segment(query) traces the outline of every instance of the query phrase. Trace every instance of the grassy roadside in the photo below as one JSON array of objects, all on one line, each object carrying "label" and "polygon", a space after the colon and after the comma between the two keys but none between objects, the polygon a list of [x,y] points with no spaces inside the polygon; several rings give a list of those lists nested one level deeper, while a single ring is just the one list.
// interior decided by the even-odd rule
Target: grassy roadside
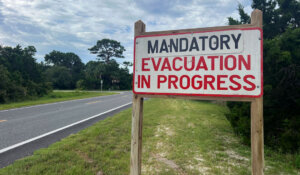
[{"label": "grassy roadside", "polygon": [[88,91],[54,91],[45,96],[36,98],[35,99],[18,102],[4,104],[0,104],[0,110],[2,110],[16,108],[22,107],[35,105],[42,104],[58,102],[70,100],[80,99],[92,97],[100,96],[117,94],[118,93],[110,92],[106,92]]},{"label": "grassy roadside", "polygon": [[[144,111],[142,174],[223,174],[251,174],[250,157],[250,148],[242,144],[238,137],[235,136],[231,127],[224,115],[227,111],[227,109],[218,105],[205,102],[183,100],[163,99],[153,99],[145,102]],[[131,129],[131,108],[120,113],[112,117],[106,119],[76,134],[70,136],[54,144],[47,148],[36,151],[34,155],[17,161],[13,164],[0,170],[0,175],[15,174],[92,174],[113,174],[118,175],[125,174],[129,174],[130,139]],[[295,158],[291,155],[282,155],[267,149],[265,151],[265,174],[299,174],[300,171],[294,167],[293,162]]]}]

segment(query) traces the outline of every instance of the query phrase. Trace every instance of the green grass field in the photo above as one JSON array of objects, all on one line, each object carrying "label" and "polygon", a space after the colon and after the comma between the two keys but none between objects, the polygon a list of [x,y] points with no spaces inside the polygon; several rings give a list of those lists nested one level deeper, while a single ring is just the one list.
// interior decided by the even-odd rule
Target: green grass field
[{"label": "green grass field", "polygon": [[4,104],[0,104],[0,110],[2,110],[16,108],[22,107],[35,105],[42,104],[58,102],[63,101],[79,99],[87,98],[92,97],[100,96],[117,94],[118,93],[110,92],[105,92],[87,91],[54,91],[45,96],[19,102],[10,103]]},{"label": "green grass field", "polygon": [[[185,100],[163,99],[152,99],[145,102],[144,109],[142,174],[160,174],[164,175],[173,174],[209,174],[213,175],[217,174],[222,175],[226,174],[251,175],[250,147],[242,144],[240,139],[234,133],[229,123],[224,116],[228,109],[213,103]],[[35,151],[33,155],[17,161],[13,164],[0,170],[1,175],[10,175],[20,174],[24,175],[52,174],[71,175],[75,174],[82,175],[108,174],[117,175],[129,174],[130,157],[131,109],[127,109],[114,116],[101,121],[86,129],[76,134],[71,135],[59,142],[53,144],[47,148]],[[299,174],[300,170],[295,168],[295,156],[280,154],[265,148],[265,174]]]}]

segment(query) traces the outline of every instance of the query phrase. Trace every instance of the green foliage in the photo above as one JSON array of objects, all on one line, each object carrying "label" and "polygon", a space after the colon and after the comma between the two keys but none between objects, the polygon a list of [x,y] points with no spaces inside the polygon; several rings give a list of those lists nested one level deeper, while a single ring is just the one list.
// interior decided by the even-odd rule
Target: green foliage
[{"label": "green foliage", "polygon": [[84,90],[85,88],[84,84],[84,80],[80,79],[82,80],[78,80],[76,83],[76,89],[80,90]]},{"label": "green foliage", "polygon": [[123,65],[127,68],[131,66],[133,66],[133,64],[131,62],[125,61],[124,60]]},{"label": "green foliage", "polygon": [[48,64],[52,64],[56,66],[63,66],[69,69],[73,69],[78,70],[82,69],[84,66],[83,62],[82,64],[80,57],[75,54],[70,52],[66,53],[61,52],[53,50],[53,51],[46,55],[45,56],[45,60]]},{"label": "green foliage", "polygon": [[67,68],[63,66],[52,66],[54,67],[50,67],[45,73],[47,76],[47,80],[51,82],[52,82],[53,88],[56,89],[72,89],[76,86],[74,86],[74,82],[72,80],[72,75],[68,68]]},{"label": "green foliage", "polygon": [[45,56],[45,60],[47,64],[47,65],[51,67],[47,70],[46,69],[46,74],[48,78],[48,80],[52,82],[53,84],[53,88],[58,89],[72,89],[76,88],[76,82],[83,77],[84,64],[82,62],[79,56],[71,52],[65,53],[57,51],[54,50]]},{"label": "green foliage", "polygon": [[300,154],[299,152],[296,156],[295,165],[296,168],[300,169]]},{"label": "green foliage", "polygon": [[[253,0],[252,8],[257,8],[263,11],[264,29],[264,85],[264,127],[265,143],[274,148],[279,148],[284,151],[289,152],[295,152],[299,150],[300,146],[300,112],[299,108],[300,104],[300,36],[299,20],[300,3],[294,0],[277,0],[279,1]],[[242,135],[247,144],[250,140],[250,132],[249,104],[243,103],[228,103],[231,113],[227,117],[237,133]],[[246,16],[239,10],[242,20]],[[229,18],[229,24],[234,24],[234,20]],[[235,22],[243,23],[243,20]]]},{"label": "green foliage", "polygon": [[228,24],[231,25],[237,25],[250,23],[250,16],[244,11],[244,7],[240,4],[238,4],[238,6],[237,10],[239,11],[240,19],[241,20],[236,20],[231,17],[228,17]]},{"label": "green foliage", "polygon": [[11,84],[9,76],[9,72],[7,71],[6,67],[5,67],[2,65],[0,65],[0,80],[1,78],[0,85],[0,103],[2,103],[8,100],[7,89],[8,91],[7,87]]},{"label": "green foliage", "polygon": [[84,78],[82,81],[78,82],[78,87],[86,89],[100,89],[101,87],[101,80],[103,80],[103,89],[118,90],[127,90],[132,88],[132,74],[130,74],[128,69],[127,67],[123,68],[120,68],[118,63],[114,60],[112,60],[108,62],[91,61],[86,64],[86,67],[84,73]]},{"label": "green foliage", "polygon": [[258,9],[262,10],[263,14],[264,30],[264,38],[266,39],[270,39],[284,32],[289,28],[298,28],[300,24],[300,5],[299,1],[295,0],[253,0],[252,7],[254,9]]},{"label": "green foliage", "polygon": [[96,45],[88,49],[93,54],[97,54],[98,61],[89,61],[86,65],[84,72],[84,78],[77,83],[77,88],[84,89],[101,89],[101,81],[103,81],[102,88],[110,90],[127,90],[132,88],[132,74],[129,73],[128,67],[133,65],[131,62],[123,62],[124,68],[120,67],[120,66],[113,58],[124,58],[123,53],[125,50],[123,46],[118,42],[114,40],[108,39],[101,39],[103,40],[98,40]]},{"label": "green foliage", "polygon": [[248,103],[242,103],[232,102],[228,102],[228,106],[231,110],[231,113],[226,114],[227,119],[229,120],[235,132],[236,133],[241,136],[244,143],[248,145],[250,145],[250,104]]},{"label": "green foliage", "polygon": [[105,61],[107,63],[112,60],[110,59],[113,58],[124,58],[123,53],[125,50],[125,48],[117,41],[109,39],[103,39],[97,41],[96,45],[91,48],[87,49],[93,54],[97,54],[98,59],[101,60]]},{"label": "green foliage", "polygon": [[[124,62],[125,68],[120,67],[119,64],[111,57],[118,57],[123,58],[124,47],[117,41],[106,39],[97,42],[98,45],[94,46],[91,52],[98,52],[94,50],[97,48],[102,58],[105,58],[105,62],[95,61],[91,61],[84,65],[79,56],[71,52],[65,53],[54,50],[48,54],[45,55],[46,64],[42,63],[38,64],[33,56],[35,55],[36,50],[34,46],[29,46],[23,49],[18,44],[15,48],[9,47],[4,47],[0,46],[0,103],[4,103],[27,100],[36,97],[40,97],[46,94],[53,89],[100,89],[101,85],[101,80],[103,80],[103,89],[120,90],[131,89],[132,85],[132,74],[129,73],[128,67],[133,65],[129,62]],[[103,52],[104,48],[108,52]]]},{"label": "green foliage", "polygon": [[297,151],[300,147],[300,112],[298,108],[300,105],[300,56],[299,52],[300,48],[300,28],[294,29],[294,30],[290,29],[285,32],[285,33],[270,40],[265,41],[264,47],[264,83],[266,87],[264,90],[264,98],[265,100],[264,105],[266,142],[272,145],[280,145],[285,150]]},{"label": "green foliage", "polygon": [[81,60],[76,54],[72,53],[65,53],[57,51],[53,51],[45,56],[46,65],[44,65],[44,72],[46,76],[48,81],[52,83],[54,89],[99,89],[101,88],[101,81],[103,81],[103,89],[114,90],[127,90],[132,88],[132,74],[129,73],[128,67],[133,65],[131,62],[124,62],[125,69],[121,67],[115,60],[110,58],[116,57],[123,58],[123,51],[125,51],[124,47],[118,42],[113,40],[107,39],[102,39],[97,42],[97,45],[89,49],[91,53],[98,54],[99,59],[105,60],[103,61],[89,61],[85,66],[81,61]]},{"label": "green foliage", "polygon": [[46,82],[43,76],[42,71],[42,65],[38,64],[33,57],[36,51],[35,46],[29,46],[23,49],[19,44],[14,48],[10,47],[6,46],[7,47],[0,46],[0,79],[1,77],[0,86],[0,103],[5,103],[11,101],[18,101],[29,98],[35,96],[42,96],[48,93],[51,89],[50,84]]}]

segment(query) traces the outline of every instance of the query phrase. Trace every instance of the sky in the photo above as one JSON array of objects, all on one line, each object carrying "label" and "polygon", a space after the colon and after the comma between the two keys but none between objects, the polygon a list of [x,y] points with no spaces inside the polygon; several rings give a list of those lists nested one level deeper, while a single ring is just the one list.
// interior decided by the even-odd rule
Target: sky
[{"label": "sky", "polygon": [[146,31],[154,31],[219,26],[228,25],[227,17],[232,17],[236,19],[239,17],[237,9],[238,3],[242,4],[249,15],[252,11],[251,6],[251,1],[247,0],[143,0],[0,0],[0,45],[15,47],[18,43],[23,47],[32,45],[36,47],[37,51],[35,57],[38,62],[44,61],[44,56],[54,50],[65,52],[72,52],[78,55],[84,63],[92,60],[96,60],[96,55],[90,53],[88,49],[95,45],[97,41],[102,39],[107,38],[119,41],[127,49],[124,53],[125,59],[117,59],[118,62],[128,61],[133,62],[133,53],[134,23],[141,19],[146,25]]}]

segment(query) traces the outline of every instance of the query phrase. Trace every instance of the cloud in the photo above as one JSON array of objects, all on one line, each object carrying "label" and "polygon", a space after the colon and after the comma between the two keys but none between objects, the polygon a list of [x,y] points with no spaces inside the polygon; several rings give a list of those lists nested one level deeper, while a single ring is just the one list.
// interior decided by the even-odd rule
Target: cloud
[{"label": "cloud", "polygon": [[[87,62],[95,59],[95,55],[90,54],[87,49],[93,46],[97,40],[108,38],[120,41],[126,48],[124,55],[127,61],[132,61],[133,53],[134,22],[140,19],[144,21],[147,31],[165,30],[214,26],[227,25],[227,17],[231,16],[238,19],[238,14],[236,9],[238,4],[238,0],[187,0],[183,1],[175,0],[174,1],[166,0],[100,0],[19,0],[15,1],[9,0],[0,0],[0,44],[13,46],[20,44],[23,46],[34,45],[38,51],[36,56],[39,61],[43,61],[43,56],[53,50],[58,50],[64,52],[73,52],[79,55],[84,62]],[[250,3],[246,0],[242,0],[240,4],[244,5],[247,12],[251,11]]]}]

